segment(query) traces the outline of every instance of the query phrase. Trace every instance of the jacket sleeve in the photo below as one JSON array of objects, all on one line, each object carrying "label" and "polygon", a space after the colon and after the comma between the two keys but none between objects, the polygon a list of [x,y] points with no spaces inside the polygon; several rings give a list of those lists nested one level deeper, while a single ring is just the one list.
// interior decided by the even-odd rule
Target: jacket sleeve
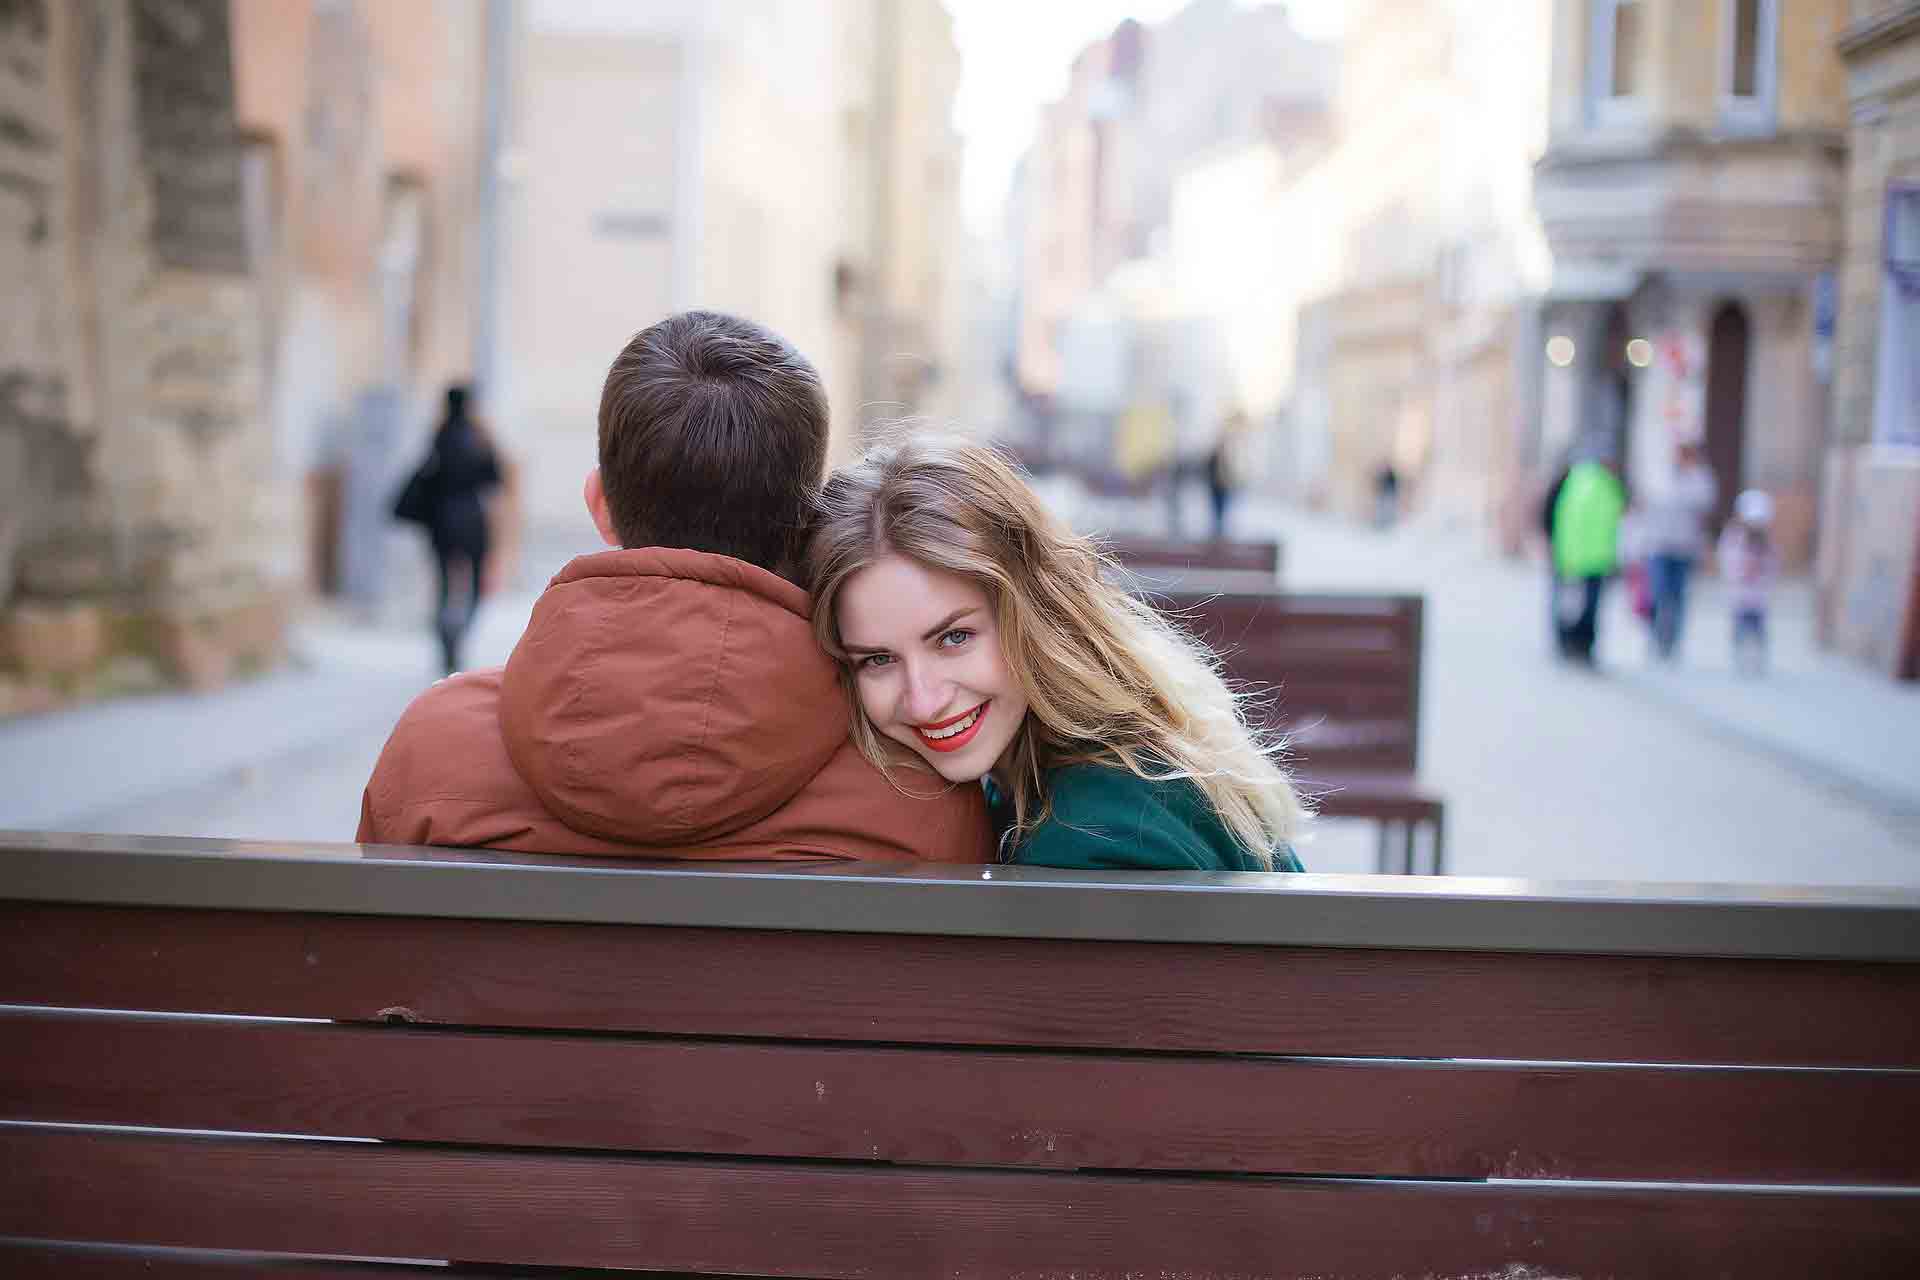
[{"label": "jacket sleeve", "polygon": [[363,793],[360,817],[355,837],[356,843],[367,844],[387,843],[381,839],[375,819],[370,789],[363,789]]}]

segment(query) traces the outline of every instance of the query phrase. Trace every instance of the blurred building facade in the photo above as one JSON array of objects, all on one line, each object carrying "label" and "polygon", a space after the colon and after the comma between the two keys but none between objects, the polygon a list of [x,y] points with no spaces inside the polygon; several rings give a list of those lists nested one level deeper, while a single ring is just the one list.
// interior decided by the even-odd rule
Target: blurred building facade
[{"label": "blurred building facade", "polygon": [[1536,196],[1556,265],[1538,358],[1546,381],[1537,455],[1549,469],[1576,444],[1602,447],[1620,458],[1631,490],[1648,497],[1669,484],[1678,443],[1702,444],[1719,480],[1721,516],[1743,488],[1761,486],[1776,497],[1776,536],[1790,564],[1805,565],[1813,540],[1822,448],[1827,424],[1832,273],[1840,258],[1847,127],[1845,76],[1834,42],[1847,18],[1845,0],[1556,0],[1553,16],[1551,139],[1536,176]]},{"label": "blurred building facade", "polygon": [[465,366],[472,132],[481,48],[476,7],[453,1],[398,7],[353,0],[23,1],[0,8],[0,89],[12,127],[0,132],[0,280],[6,335],[0,417],[0,607],[9,705],[33,707],[175,679],[202,686],[278,656],[287,602],[312,588],[335,589],[378,548],[345,536],[355,508],[366,530],[384,525],[389,448],[356,451],[356,434],[368,423],[398,434],[413,403]]},{"label": "blurred building facade", "polygon": [[1852,0],[1837,48],[1846,65],[1851,131],[1833,369],[1831,447],[1826,455],[1817,582],[1822,642],[1897,678],[1920,679],[1920,4],[1910,0]]},{"label": "blurred building facade", "polygon": [[1370,0],[1352,7],[1337,49],[1301,38],[1281,8],[1199,0],[1160,25],[1125,24],[1075,61],[1067,93],[1048,110],[1019,182],[1022,228],[1016,379],[1073,451],[1151,458],[1133,437],[1159,432],[1170,455],[1192,459],[1210,448],[1220,420],[1237,408],[1254,422],[1240,457],[1245,480],[1271,492],[1365,514],[1379,469],[1392,464],[1416,502],[1470,520],[1493,519],[1514,489],[1539,378],[1525,358],[1548,273],[1548,252],[1531,196],[1532,167],[1546,144],[1548,17],[1538,6],[1494,7],[1461,0]]},{"label": "blurred building facade", "polygon": [[[1202,309],[1219,274],[1189,287],[1188,269],[1208,272],[1214,264],[1183,262],[1179,226],[1184,174],[1204,157],[1253,155],[1220,180],[1237,193],[1257,176],[1269,150],[1287,150],[1322,124],[1333,71],[1333,51],[1301,37],[1278,4],[1243,7],[1226,0],[1198,0],[1152,27],[1128,20],[1075,58],[1064,95],[1044,110],[1035,142],[1016,175],[1011,233],[1017,240],[1011,376],[1039,438],[1029,443],[1098,471],[1114,465],[1137,473],[1208,449],[1225,413],[1246,406],[1240,374],[1220,316]],[[1243,286],[1262,255],[1263,243],[1238,265]]]},{"label": "blurred building facade", "polygon": [[858,446],[869,421],[932,411],[973,330],[959,319],[958,141],[949,122],[959,63],[946,12],[938,0],[677,0],[642,6],[562,0],[533,0],[515,7],[513,90],[503,162],[507,174],[502,268],[501,416],[528,459],[530,519],[548,522],[580,521],[579,483],[593,460],[598,396],[608,363],[635,332],[672,311],[701,306],[749,315],[783,333],[822,370],[833,404],[837,454]]},{"label": "blurred building facade", "polygon": [[277,576],[371,607],[386,590],[393,552],[416,536],[391,524],[388,505],[401,477],[418,459],[447,385],[475,374],[484,313],[483,128],[489,57],[488,5],[448,0],[396,6],[373,0],[233,0],[232,17],[236,118],[246,147],[259,229],[256,274],[264,296],[263,331],[273,350],[266,415],[279,465],[271,492],[284,536]]},{"label": "blurred building facade", "polygon": [[1292,462],[1280,469],[1296,494],[1356,517],[1373,509],[1376,478],[1391,466],[1402,499],[1445,519],[1477,524],[1498,519],[1514,488],[1516,457],[1537,393],[1523,355],[1548,268],[1547,248],[1530,197],[1531,167],[1545,145],[1547,17],[1538,6],[1495,7],[1452,0],[1370,0],[1354,7],[1341,48],[1341,72],[1331,144],[1295,181],[1288,224],[1325,218],[1334,243],[1326,287],[1303,314],[1280,439]]}]

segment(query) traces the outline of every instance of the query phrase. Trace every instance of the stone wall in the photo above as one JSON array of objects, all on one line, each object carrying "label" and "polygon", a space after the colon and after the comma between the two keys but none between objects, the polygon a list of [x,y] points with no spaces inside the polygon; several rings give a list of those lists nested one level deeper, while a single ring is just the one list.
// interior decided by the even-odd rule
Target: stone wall
[{"label": "stone wall", "polygon": [[1920,679],[1920,459],[1910,447],[1878,447],[1874,440],[1884,281],[1883,240],[1887,188],[1894,182],[1920,182],[1920,4],[1912,0],[1853,0],[1854,23],[1840,43],[1847,60],[1852,121],[1844,253],[1838,300],[1831,440],[1822,505],[1818,576],[1821,642],[1895,678]]},{"label": "stone wall", "polygon": [[0,0],[0,602],[12,594],[22,550],[39,539],[56,500],[83,490],[91,450],[90,427],[71,381],[70,300],[62,267],[66,249],[62,141],[51,16],[46,0]]},{"label": "stone wall", "polygon": [[1854,445],[1871,439],[1879,350],[1885,193],[1890,181],[1920,182],[1920,3],[1888,3],[1883,0],[1857,30],[1908,10],[1913,18],[1904,35],[1857,50],[1850,60],[1853,119],[1847,185],[1845,236],[1835,351],[1834,442]]},{"label": "stone wall", "polygon": [[256,559],[266,440],[261,413],[267,356],[242,215],[241,142],[234,125],[228,0],[0,0],[0,328],[0,473],[11,486],[0,548],[0,712],[172,680],[204,685],[278,655],[281,604]]}]

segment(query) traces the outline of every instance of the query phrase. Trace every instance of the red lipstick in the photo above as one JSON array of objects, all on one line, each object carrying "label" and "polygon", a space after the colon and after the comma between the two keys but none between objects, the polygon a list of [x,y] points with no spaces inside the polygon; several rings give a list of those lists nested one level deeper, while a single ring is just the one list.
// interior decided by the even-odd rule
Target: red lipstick
[{"label": "red lipstick", "polygon": [[[931,725],[917,725],[913,727],[921,742],[929,749],[937,752],[946,753],[962,749],[976,737],[990,705],[990,701],[948,719]],[[972,716],[972,721],[964,730],[950,736],[938,738],[928,736],[930,731],[942,730],[968,720]]]}]

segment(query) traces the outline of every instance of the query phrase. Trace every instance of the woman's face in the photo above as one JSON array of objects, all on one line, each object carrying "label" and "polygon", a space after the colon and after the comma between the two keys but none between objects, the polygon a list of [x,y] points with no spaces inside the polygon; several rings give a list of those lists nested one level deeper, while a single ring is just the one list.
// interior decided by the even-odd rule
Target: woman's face
[{"label": "woman's face", "polygon": [[992,605],[983,589],[965,579],[891,554],[849,577],[838,594],[836,620],[842,645],[851,657],[858,696],[865,715],[883,735],[912,749],[943,777],[954,782],[975,781],[996,768],[1026,717],[1028,704],[1004,657]]}]

